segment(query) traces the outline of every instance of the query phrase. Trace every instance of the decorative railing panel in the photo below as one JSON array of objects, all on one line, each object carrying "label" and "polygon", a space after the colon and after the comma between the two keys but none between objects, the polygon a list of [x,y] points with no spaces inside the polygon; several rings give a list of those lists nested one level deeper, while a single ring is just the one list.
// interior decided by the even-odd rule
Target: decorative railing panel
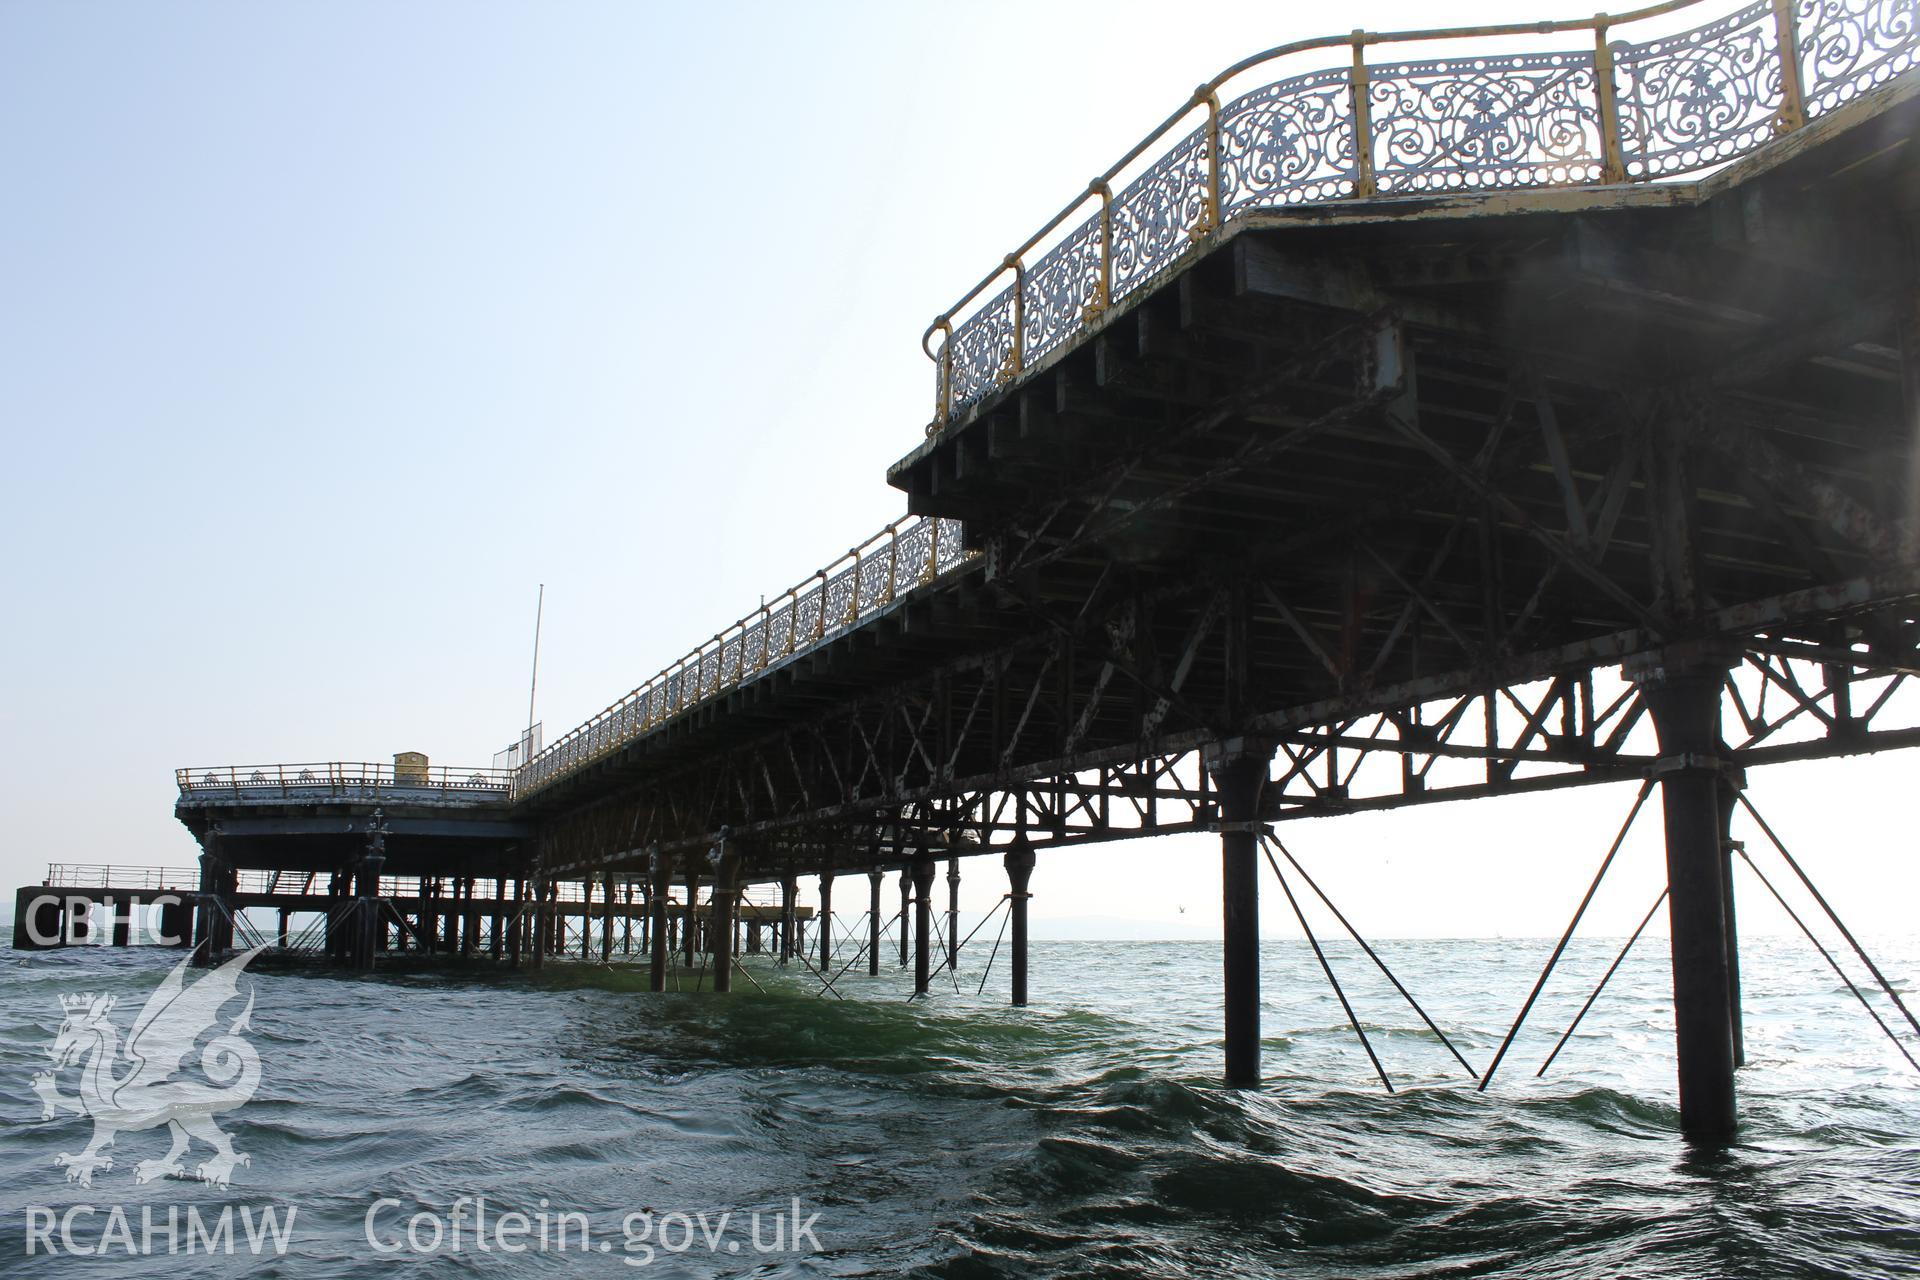
[{"label": "decorative railing panel", "polygon": [[1560,184],[1598,180],[1603,147],[1593,55],[1590,51],[1420,62],[1373,70],[1370,95],[1377,187],[1382,193]]},{"label": "decorative railing panel", "polygon": [[1111,214],[1113,297],[1119,300],[1184,253],[1206,226],[1210,208],[1208,148],[1204,131],[1197,130],[1182,139],[1115,198]]},{"label": "decorative railing panel", "polygon": [[746,682],[771,665],[825,643],[892,603],[896,598],[961,567],[972,557],[962,543],[960,523],[948,520],[914,519],[895,522],[836,562],[721,633],[531,759],[513,774],[514,795],[525,795],[607,755],[640,736]]},{"label": "decorative railing panel", "polygon": [[1809,115],[1821,114],[1915,66],[1920,38],[1920,0],[1798,0],[1796,11]]},{"label": "decorative railing panel", "polygon": [[1025,272],[1023,358],[1034,361],[1077,334],[1090,313],[1105,306],[1107,289],[1103,264],[1101,222],[1097,216],[1081,226]]},{"label": "decorative railing panel", "polygon": [[1230,103],[1222,113],[1221,130],[1224,202],[1227,217],[1246,209],[1322,201],[1351,195],[1356,187],[1350,71],[1343,69],[1299,76],[1248,92]]},{"label": "decorative railing panel", "polygon": [[1615,47],[1623,147],[1629,178],[1656,177],[1702,168],[1750,151],[1774,135],[1784,99],[1773,0],[1760,0],[1719,22],[1671,37]]},{"label": "decorative railing panel", "polygon": [[[1046,355],[1077,340],[1105,309],[1175,263],[1229,218],[1255,210],[1386,195],[1658,180],[1723,164],[1913,68],[1920,49],[1920,0],[1760,0],[1691,30],[1618,39],[1706,1],[1670,0],[1617,17],[1391,34],[1358,33],[1283,46],[1243,62],[1197,90],[1193,98],[927,329],[922,346],[938,365],[933,431]],[[1423,61],[1368,61],[1368,52],[1383,46],[1438,40],[1528,40],[1567,31],[1585,33],[1589,45],[1555,52],[1497,50]],[[1349,65],[1314,70],[1246,91],[1220,110],[1218,91],[1250,70],[1290,55],[1340,48],[1350,53]],[[1138,175],[1106,204],[1123,170]],[[1049,241],[1054,246],[1031,264],[1026,256]]]},{"label": "decorative railing panel", "polygon": [[311,763],[181,768],[175,771],[181,797],[199,800],[236,798],[245,799],[306,798],[330,795],[360,797],[391,793],[417,796],[423,793],[453,794],[461,798],[503,797],[511,787],[514,772],[505,769],[432,766],[413,767],[361,762],[319,762]]},{"label": "decorative railing panel", "polygon": [[1013,376],[1014,292],[1010,285],[977,312],[963,329],[955,333],[949,343],[950,361],[947,378],[956,401],[973,402]]}]

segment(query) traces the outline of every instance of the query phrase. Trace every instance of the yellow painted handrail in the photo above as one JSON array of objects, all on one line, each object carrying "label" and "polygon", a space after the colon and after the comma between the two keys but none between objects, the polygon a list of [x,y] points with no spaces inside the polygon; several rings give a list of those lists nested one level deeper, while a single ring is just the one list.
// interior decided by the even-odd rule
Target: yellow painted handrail
[{"label": "yellow painted handrail", "polygon": [[[1326,36],[1279,45],[1237,62],[1209,80],[928,325],[920,347],[939,367],[932,435],[964,407],[1033,366],[1040,355],[1033,333],[1035,315],[1062,317],[1045,347],[1071,342],[1116,301],[1116,224],[1137,198],[1149,204],[1138,220],[1156,235],[1169,215],[1182,217],[1185,232],[1136,249],[1130,284],[1170,264],[1225,224],[1233,211],[1297,203],[1377,198],[1402,192],[1650,181],[1722,163],[1914,66],[1920,28],[1911,0],[1865,6],[1811,5],[1802,24],[1795,0],[1758,0],[1691,31],[1655,35],[1637,45],[1609,40],[1619,29],[1706,5],[1710,0],[1671,0],[1622,13],[1563,20]],[[1534,37],[1589,32],[1590,45],[1557,53],[1465,54],[1429,62],[1368,66],[1367,50],[1426,42]],[[1326,162],[1311,181],[1296,186],[1247,184],[1222,161],[1226,147],[1296,149],[1305,142]],[[1248,71],[1293,55],[1345,47],[1351,62],[1248,91],[1222,111],[1219,90]],[[1100,209],[1054,248],[1085,255],[1052,275],[1031,255],[1095,197]],[[1116,197],[1114,181],[1202,107],[1206,120]],[[1265,131],[1253,114],[1279,103],[1319,112],[1320,132]],[[1030,297],[1036,278],[1072,296]],[[1266,122],[1295,123],[1313,113],[1270,111]],[[1181,201],[1189,184],[1201,187],[1188,215]],[[1344,114],[1332,108],[1329,93],[1337,83]],[[982,301],[1011,272],[1009,290]],[[1250,128],[1236,138],[1243,112]]]},{"label": "yellow painted handrail", "polygon": [[559,739],[514,771],[514,796],[528,795],[698,706],[733,689],[795,655],[828,642],[927,582],[957,569],[973,557],[962,548],[958,521],[904,518],[890,524],[784,594],[777,605],[762,605]]}]

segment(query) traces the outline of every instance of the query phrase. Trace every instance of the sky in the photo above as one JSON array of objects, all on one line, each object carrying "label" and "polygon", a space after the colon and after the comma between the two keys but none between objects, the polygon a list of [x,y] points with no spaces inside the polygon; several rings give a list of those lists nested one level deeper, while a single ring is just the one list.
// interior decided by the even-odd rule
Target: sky
[{"label": "sky", "polygon": [[[189,865],[197,848],[171,815],[176,766],[384,759],[414,749],[443,764],[485,764],[524,724],[535,590],[546,587],[539,712],[552,738],[904,511],[884,469],[916,444],[932,407],[932,368],[917,346],[925,325],[1212,73],[1258,48],[1329,31],[1586,15],[1529,4],[1209,5],[1203,19],[1148,3],[956,4],[87,3],[0,2],[0,430],[6,431],[0,768],[0,870],[22,885],[54,861]],[[1632,797],[1614,787],[1293,824],[1286,839],[1357,922],[1379,936],[1557,934]],[[1907,931],[1915,892],[1908,754],[1756,773],[1754,794],[1858,930]],[[1217,930],[1216,842],[1193,836],[1041,856],[1035,914]],[[1595,903],[1590,931],[1625,933],[1658,891],[1659,847],[1645,823]],[[985,910],[1005,887],[984,861],[967,867],[968,909]],[[1791,927],[1745,884],[1742,926],[1767,932]],[[1283,900],[1269,892],[1266,927],[1287,934]]]}]

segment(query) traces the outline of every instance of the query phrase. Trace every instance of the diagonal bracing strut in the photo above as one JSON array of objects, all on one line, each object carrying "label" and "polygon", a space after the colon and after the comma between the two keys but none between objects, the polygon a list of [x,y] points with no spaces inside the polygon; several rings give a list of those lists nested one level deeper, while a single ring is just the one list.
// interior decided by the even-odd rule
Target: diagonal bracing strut
[{"label": "diagonal bracing strut", "polygon": [[1478,1079],[1478,1072],[1465,1058],[1453,1042],[1435,1022],[1355,927],[1287,848],[1271,832],[1263,832],[1263,838],[1286,859],[1409,1005],[1467,1072],[1470,1078]]}]

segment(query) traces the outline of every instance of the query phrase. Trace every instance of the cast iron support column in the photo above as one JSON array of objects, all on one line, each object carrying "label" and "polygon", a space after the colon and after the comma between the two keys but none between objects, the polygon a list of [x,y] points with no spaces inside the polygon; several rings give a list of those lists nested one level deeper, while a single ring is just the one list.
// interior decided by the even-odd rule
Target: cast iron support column
[{"label": "cast iron support column", "polygon": [[603,911],[601,925],[601,960],[603,964],[610,962],[613,945],[613,929],[615,902],[615,889],[612,872],[604,874],[603,893]]},{"label": "cast iron support column", "polygon": [[532,879],[533,910],[532,915],[532,942],[529,954],[529,966],[534,969],[542,969],[548,945],[547,883],[542,875],[536,874]]},{"label": "cast iron support column", "polygon": [[447,918],[447,948],[451,954],[464,958],[469,944],[466,925],[468,888],[463,877],[454,877],[451,882],[451,909]]},{"label": "cast iron support column", "polygon": [[930,952],[932,917],[931,891],[936,872],[935,859],[924,848],[915,853],[911,868],[914,890],[914,959],[915,995],[924,997],[928,994],[930,978]]},{"label": "cast iron support column", "polygon": [[1260,1079],[1258,837],[1256,828],[1261,791],[1266,782],[1273,744],[1251,738],[1228,739],[1209,750],[1207,764],[1219,797],[1221,823],[1223,910],[1223,982],[1225,1082],[1234,1087],[1258,1086]]},{"label": "cast iron support column", "polygon": [[718,841],[709,854],[714,880],[710,902],[709,951],[713,962],[714,990],[718,993],[731,992],[734,960],[735,906],[737,891],[738,854],[732,848],[729,827],[721,826]]},{"label": "cast iron support column", "polygon": [[649,872],[650,878],[649,921],[649,989],[654,992],[665,992],[669,952],[669,939],[667,925],[667,906],[671,877],[671,860],[657,848],[650,852]]},{"label": "cast iron support column", "polygon": [[881,903],[884,872],[877,866],[869,870],[870,890],[870,901],[868,919],[868,976],[878,976],[880,966],[879,953],[882,937]]},{"label": "cast iron support column", "polygon": [[507,939],[510,962],[515,968],[519,966],[522,956],[522,933],[525,903],[525,880],[517,876],[513,882],[512,912],[507,927]]},{"label": "cast iron support column", "polygon": [[1720,696],[1727,665],[1725,659],[1670,650],[1653,658],[1636,676],[1658,737],[1667,860],[1681,1124],[1689,1135],[1713,1139],[1730,1135],[1736,1126],[1732,993],[1723,862],[1725,840],[1721,797],[1723,748],[1720,732]]},{"label": "cast iron support column", "polygon": [[[215,928],[217,917],[214,897],[221,882],[219,851],[221,828],[217,822],[210,824],[201,841],[203,850],[199,857],[200,873],[198,903],[195,915],[194,934],[195,944],[191,959],[193,966],[204,967],[213,964],[216,949]],[[67,933],[63,927],[63,941]]]},{"label": "cast iron support column", "polygon": [[221,916],[217,931],[222,950],[229,953],[236,951],[235,916],[240,909],[234,904],[238,894],[238,869],[229,864],[222,867],[221,884],[221,900],[226,909]]},{"label": "cast iron support column", "polygon": [[[324,924],[323,948],[329,964],[342,962],[345,933],[345,915],[350,896],[345,878],[338,870],[329,873],[327,885],[327,912]],[[196,940],[196,946],[203,945]]]},{"label": "cast iron support column", "polygon": [[779,929],[780,941],[779,963],[784,966],[796,954],[795,921],[797,886],[796,879],[790,872],[781,880],[781,909]]},{"label": "cast iron support column", "polygon": [[959,941],[958,929],[960,888],[961,878],[957,854],[949,854],[946,877],[948,889],[947,924],[947,965],[950,972],[957,972]]},{"label": "cast iron support column", "polygon": [[479,950],[482,913],[477,904],[476,895],[477,878],[470,876],[465,878],[465,901],[467,909],[467,916],[463,941],[463,954],[469,956]]},{"label": "cast iron support column", "polygon": [[899,964],[903,969],[909,962],[909,950],[911,938],[910,906],[912,889],[910,866],[903,866],[900,873],[899,888],[900,892],[899,933]]},{"label": "cast iron support column", "polygon": [[[1910,282],[1907,292],[1907,308],[1900,330],[1902,378],[1907,425],[1906,491],[1908,507],[1905,513],[1902,554],[1909,563],[1920,559],[1920,278]],[[1920,267],[1920,211],[1909,208],[1906,215],[1909,263]]]},{"label": "cast iron support column", "polygon": [[364,970],[374,969],[375,937],[379,927],[379,882],[384,863],[385,825],[376,810],[373,825],[367,836],[367,848],[359,868],[356,903],[356,920],[352,935],[354,940],[353,967]]},{"label": "cast iron support column", "polygon": [[1008,876],[1010,893],[1009,909],[1011,1005],[1024,1007],[1028,1002],[1029,881],[1035,865],[1035,855],[1023,832],[1018,835],[1003,859]]},{"label": "cast iron support column", "polygon": [[461,949],[461,879],[456,876],[447,880],[447,910],[442,914],[440,925],[442,932],[442,945],[449,955],[458,956]]},{"label": "cast iron support column", "polygon": [[831,974],[832,948],[832,920],[831,897],[834,872],[830,867],[820,872],[819,889],[820,906],[817,918],[819,923],[819,966],[823,974]]},{"label": "cast iron support column", "polygon": [[[192,963],[199,968],[213,965],[215,947],[214,928],[218,915],[214,904],[218,880],[217,862],[212,855],[203,852],[200,856],[201,870],[194,931],[195,941]],[[63,940],[69,935],[63,926]]]},{"label": "cast iron support column", "polygon": [[[161,906],[160,925],[161,940],[164,944],[177,948],[191,947],[191,911],[186,900],[176,895],[168,895],[172,901],[163,901]],[[16,912],[16,947],[19,947],[18,939],[25,916]]]},{"label": "cast iron support column", "polygon": [[1721,849],[1720,868],[1725,949],[1728,972],[1728,996],[1734,1067],[1745,1066],[1744,1035],[1740,965],[1732,861],[1734,854],[1734,843],[1731,837],[1732,816],[1737,803],[1737,788],[1722,776],[1716,787],[1718,803],[1718,832]]},{"label": "cast iron support column", "polygon": [[686,894],[681,942],[685,968],[693,969],[697,962],[697,924],[696,915],[699,871],[696,854],[688,853],[684,855],[684,875]]}]

